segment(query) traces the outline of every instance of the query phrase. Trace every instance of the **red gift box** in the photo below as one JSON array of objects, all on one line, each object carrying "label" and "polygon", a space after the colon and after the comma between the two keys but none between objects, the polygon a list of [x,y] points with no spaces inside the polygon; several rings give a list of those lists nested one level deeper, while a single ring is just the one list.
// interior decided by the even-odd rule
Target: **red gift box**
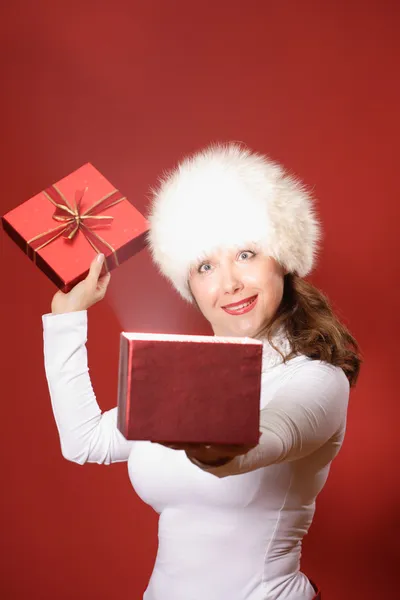
[{"label": "red gift box", "polygon": [[262,341],[245,338],[126,333],[122,332],[120,340],[118,403],[118,428],[126,439],[174,443],[237,444],[256,445],[259,440],[260,388],[261,383]]},{"label": "red gift box", "polygon": [[67,292],[87,275],[90,264],[96,254],[102,252],[106,257],[104,271],[113,269],[139,251],[145,246],[148,223],[144,216],[93,166],[87,163],[69,175],[12,210],[2,217],[3,228],[16,243],[62,291]]}]

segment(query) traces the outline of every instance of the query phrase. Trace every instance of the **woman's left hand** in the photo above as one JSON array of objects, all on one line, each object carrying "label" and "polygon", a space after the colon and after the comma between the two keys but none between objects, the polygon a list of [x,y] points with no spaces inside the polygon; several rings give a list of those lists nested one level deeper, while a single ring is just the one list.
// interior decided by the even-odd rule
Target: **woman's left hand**
[{"label": "woman's left hand", "polygon": [[238,456],[245,454],[255,446],[253,445],[210,445],[190,443],[180,444],[161,443],[161,445],[176,450],[184,450],[189,459],[199,460],[202,463],[211,465],[225,459],[227,462]]}]

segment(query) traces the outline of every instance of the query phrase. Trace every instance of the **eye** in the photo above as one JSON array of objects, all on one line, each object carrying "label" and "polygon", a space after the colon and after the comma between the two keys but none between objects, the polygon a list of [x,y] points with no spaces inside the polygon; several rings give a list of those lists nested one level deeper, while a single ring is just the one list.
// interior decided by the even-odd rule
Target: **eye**
[{"label": "eye", "polygon": [[202,263],[198,268],[198,272],[201,273],[205,273],[210,271],[211,270],[211,266],[210,263]]},{"label": "eye", "polygon": [[240,252],[239,257],[238,255],[239,260],[246,260],[251,258],[255,256],[255,252],[248,250]]}]

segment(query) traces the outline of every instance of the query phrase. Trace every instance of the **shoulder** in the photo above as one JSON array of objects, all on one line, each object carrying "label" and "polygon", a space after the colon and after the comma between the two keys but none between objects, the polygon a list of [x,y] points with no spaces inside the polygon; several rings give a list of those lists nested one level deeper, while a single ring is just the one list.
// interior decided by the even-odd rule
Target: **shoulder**
[{"label": "shoulder", "polygon": [[320,360],[314,360],[304,355],[300,355],[263,373],[262,382],[263,395],[266,403],[276,397],[294,397],[311,400],[316,398],[320,401],[333,401],[347,406],[350,388],[347,377],[341,368]]},{"label": "shoulder", "polygon": [[335,382],[342,385],[345,384],[349,388],[349,382],[342,368],[321,360],[312,359],[304,355],[298,355],[298,356],[290,360],[285,364],[286,370],[286,374],[289,379],[293,378],[300,379],[308,379],[310,378],[320,380],[326,382]]},{"label": "shoulder", "polygon": [[343,370],[339,367],[331,364],[324,361],[312,359],[304,355],[298,355],[293,358],[280,364],[264,373],[266,375],[271,375],[284,380],[290,380],[295,379],[298,381],[303,380],[315,379],[327,382],[336,382],[339,384],[346,384],[349,388],[349,382]]}]

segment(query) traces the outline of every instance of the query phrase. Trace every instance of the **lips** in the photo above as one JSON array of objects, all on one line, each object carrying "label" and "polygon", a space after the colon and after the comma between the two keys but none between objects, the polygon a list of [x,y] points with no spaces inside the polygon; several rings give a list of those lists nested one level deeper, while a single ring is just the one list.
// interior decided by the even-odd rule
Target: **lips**
[{"label": "lips", "polygon": [[226,312],[231,315],[240,315],[248,312],[254,308],[257,302],[258,295],[253,296],[234,303],[223,306],[222,309]]}]

